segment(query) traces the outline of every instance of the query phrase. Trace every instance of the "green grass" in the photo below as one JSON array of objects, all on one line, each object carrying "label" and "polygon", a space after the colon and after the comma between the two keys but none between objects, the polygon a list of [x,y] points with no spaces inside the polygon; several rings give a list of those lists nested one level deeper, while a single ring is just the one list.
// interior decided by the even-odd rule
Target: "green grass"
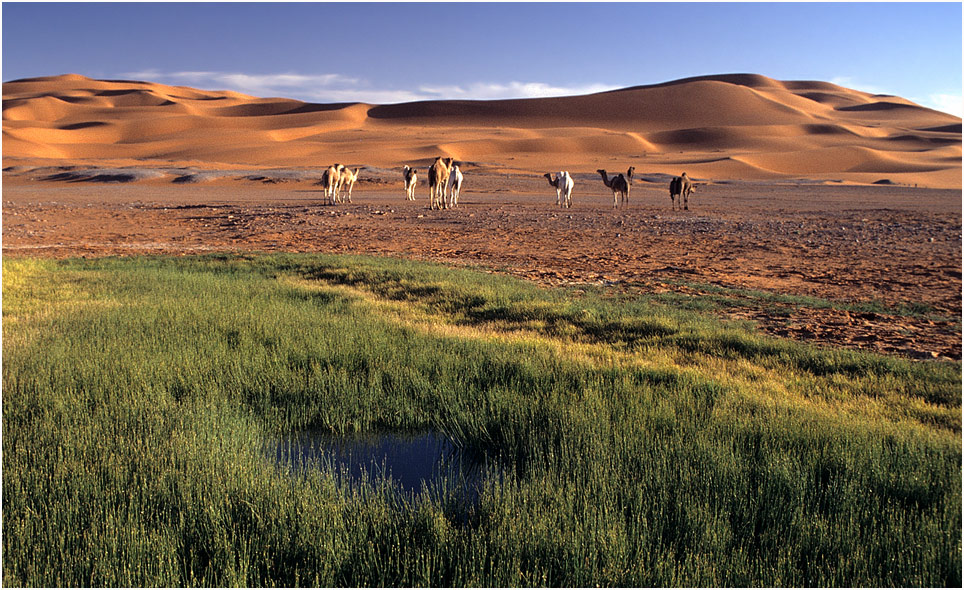
[{"label": "green grass", "polygon": [[763,309],[770,315],[788,316],[802,309],[825,309],[877,315],[888,317],[906,317],[932,321],[947,322],[950,328],[960,333],[962,318],[942,314],[929,305],[920,302],[908,301],[890,305],[877,301],[841,302],[810,296],[792,295],[749,289],[728,288],[717,285],[676,280],[663,281],[675,287],[684,287],[696,292],[692,293],[672,291],[650,296],[653,300],[697,311],[716,311],[732,309]]},{"label": "green grass", "polygon": [[[743,323],[726,323],[650,299],[544,289],[502,276],[389,259],[304,255],[3,261],[3,585],[11,586],[927,586],[961,585],[961,363],[917,362],[764,337]],[[274,440],[309,427],[338,432],[434,430],[498,464],[503,477],[489,481],[476,506],[467,506],[452,489],[435,488],[417,504],[405,503],[384,480],[348,487],[322,468],[294,476],[268,458]]]}]

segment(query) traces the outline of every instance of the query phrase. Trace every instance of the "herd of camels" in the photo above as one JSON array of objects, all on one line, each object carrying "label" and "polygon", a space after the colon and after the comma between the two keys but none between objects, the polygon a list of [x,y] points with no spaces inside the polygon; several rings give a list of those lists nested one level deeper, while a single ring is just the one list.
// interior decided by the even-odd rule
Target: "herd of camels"
[{"label": "herd of camels", "polygon": [[[463,174],[453,158],[437,157],[428,171],[430,209],[445,209],[457,207],[463,181]],[[334,164],[324,171],[321,182],[323,186],[327,204],[351,203],[351,190],[358,178],[359,168],[352,170],[341,164]],[[605,186],[613,191],[613,207],[627,206],[635,168],[630,166],[626,174],[618,173],[610,178],[604,169],[597,170]],[[684,171],[681,176],[672,178],[669,188],[673,209],[688,210],[688,198],[696,190],[696,186]],[[559,171],[554,178],[549,172],[543,175],[556,190],[556,206],[571,208],[574,182],[568,171]],[[407,200],[414,201],[418,175],[416,169],[406,165],[403,172]]]}]

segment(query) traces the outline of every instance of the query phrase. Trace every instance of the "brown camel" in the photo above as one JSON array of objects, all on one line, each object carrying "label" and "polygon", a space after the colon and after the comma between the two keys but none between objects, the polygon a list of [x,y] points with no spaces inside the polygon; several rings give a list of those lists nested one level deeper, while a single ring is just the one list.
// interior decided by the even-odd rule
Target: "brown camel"
[{"label": "brown camel", "polygon": [[680,209],[688,210],[688,198],[696,189],[696,185],[694,185],[684,171],[681,177],[675,177],[671,180],[670,189],[671,200],[675,211],[677,204],[676,198],[679,197],[679,203]]},{"label": "brown camel", "polygon": [[432,209],[442,209],[445,203],[446,189],[450,173],[454,163],[454,158],[443,158],[439,156],[435,161],[428,171],[430,194],[430,205]]},{"label": "brown camel", "polygon": [[596,171],[601,174],[604,184],[613,191],[614,199],[614,208],[616,208],[622,203],[628,206],[630,188],[632,181],[634,171],[634,167],[630,166],[625,177],[621,174],[617,174],[611,180],[608,176],[606,170],[602,169]]}]

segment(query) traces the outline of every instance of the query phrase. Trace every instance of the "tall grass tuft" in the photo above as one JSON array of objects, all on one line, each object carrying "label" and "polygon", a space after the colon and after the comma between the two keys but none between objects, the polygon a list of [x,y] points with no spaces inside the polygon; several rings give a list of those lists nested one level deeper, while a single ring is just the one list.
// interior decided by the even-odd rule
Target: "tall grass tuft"
[{"label": "tall grass tuft", "polygon": [[[920,362],[783,341],[650,299],[548,290],[502,276],[391,259],[305,255],[79,260],[3,260],[3,584],[15,586],[961,586],[961,363]],[[458,485],[433,484],[413,503],[383,477],[349,484],[325,464],[293,474],[272,455],[277,440],[309,428],[334,433],[435,430],[466,451],[490,460],[490,476],[475,503],[460,498]]]}]

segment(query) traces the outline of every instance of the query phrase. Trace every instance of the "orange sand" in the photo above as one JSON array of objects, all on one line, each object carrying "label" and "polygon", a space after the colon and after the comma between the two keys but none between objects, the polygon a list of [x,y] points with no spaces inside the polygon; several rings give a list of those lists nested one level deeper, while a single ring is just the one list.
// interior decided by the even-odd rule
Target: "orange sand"
[{"label": "orange sand", "polygon": [[324,167],[336,161],[351,166],[398,168],[406,164],[425,167],[438,155],[454,157],[466,169],[514,172],[624,170],[632,164],[641,173],[687,174],[708,180],[771,180],[797,178],[870,184],[881,181],[938,188],[962,188],[961,119],[919,106],[899,97],[874,95],[823,82],[783,82],[756,75],[729,75],[697,78],[590,95],[558,98],[482,101],[433,101],[377,106],[365,104],[314,104],[279,98],[257,98],[233,92],[201,90],[134,81],[98,81],[75,75],[13,81],[3,84],[3,165],[108,165],[229,167]]}]

